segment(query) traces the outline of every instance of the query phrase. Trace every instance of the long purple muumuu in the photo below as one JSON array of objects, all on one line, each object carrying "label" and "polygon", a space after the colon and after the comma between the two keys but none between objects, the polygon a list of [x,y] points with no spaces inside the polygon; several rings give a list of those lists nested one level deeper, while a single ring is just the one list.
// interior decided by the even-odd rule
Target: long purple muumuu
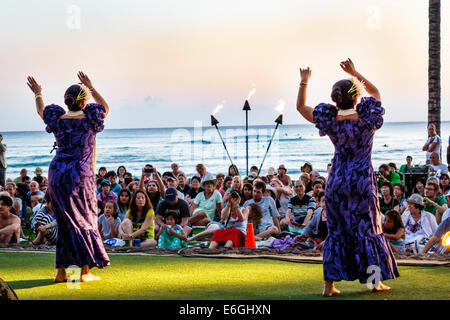
[{"label": "long purple muumuu", "polygon": [[98,229],[98,220],[96,192],[96,179],[93,166],[96,134],[102,131],[105,111],[104,106],[97,104],[88,104],[83,110],[86,118],[61,119],[60,117],[65,114],[65,110],[57,105],[50,105],[45,107],[43,114],[44,121],[47,126],[46,131],[54,134],[58,148],[49,168],[48,179],[48,191],[57,222],[58,228],[58,234],[56,248],[56,268],[66,268],[72,265],[81,266],[87,265],[91,268],[95,266],[101,268],[109,265],[109,258],[104,247],[102,239]]},{"label": "long purple muumuu", "polygon": [[371,160],[374,132],[382,126],[384,110],[380,102],[371,97],[362,99],[355,109],[359,115],[359,120],[350,120],[336,121],[338,110],[334,105],[322,103],[313,110],[314,122],[321,136],[328,135],[335,148],[333,163],[326,187],[325,194],[328,235],[323,248],[323,265],[324,279],[336,281],[343,280],[351,281],[359,279],[361,283],[366,283],[378,266],[379,274],[378,281],[396,278],[399,274],[396,262],[388,242],[385,238],[381,226],[381,215],[375,176]]}]

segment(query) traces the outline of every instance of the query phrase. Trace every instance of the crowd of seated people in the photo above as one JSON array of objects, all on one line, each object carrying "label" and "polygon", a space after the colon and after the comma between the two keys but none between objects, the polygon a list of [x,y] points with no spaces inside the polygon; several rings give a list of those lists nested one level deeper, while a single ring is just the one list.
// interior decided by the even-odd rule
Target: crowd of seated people
[{"label": "crowd of seated people", "polygon": [[[120,238],[131,246],[170,248],[188,246],[199,241],[210,241],[210,248],[244,246],[248,223],[252,223],[255,240],[263,247],[265,240],[291,235],[300,241],[312,241],[317,249],[321,249],[327,234],[325,193],[327,178],[314,169],[311,163],[305,162],[298,176],[290,176],[287,168],[282,163],[277,170],[272,166],[265,174],[258,173],[258,168],[254,165],[247,176],[240,176],[237,166],[231,165],[225,173],[210,173],[204,164],[198,164],[195,168],[196,174],[188,177],[177,163],[173,163],[170,170],[161,172],[149,164],[145,165],[137,177],[122,165],[115,170],[99,167],[97,174],[97,197],[99,231],[103,239]],[[405,175],[413,168],[412,157],[408,156],[398,171],[395,163],[382,164],[375,173],[378,189],[382,229],[393,251],[397,253],[412,252],[418,254],[429,252],[449,254],[439,241],[448,231],[450,188],[448,172],[431,152],[427,175],[415,181],[414,190],[408,190],[405,184]],[[17,243],[29,241],[32,245],[46,243],[54,246],[57,235],[57,224],[46,191],[49,182],[42,174],[42,168],[37,167],[31,180],[26,169],[22,169],[18,178],[7,180],[5,189],[0,191],[0,243]],[[331,162],[327,168],[328,174],[332,166]],[[25,234],[24,230],[32,231]]]}]

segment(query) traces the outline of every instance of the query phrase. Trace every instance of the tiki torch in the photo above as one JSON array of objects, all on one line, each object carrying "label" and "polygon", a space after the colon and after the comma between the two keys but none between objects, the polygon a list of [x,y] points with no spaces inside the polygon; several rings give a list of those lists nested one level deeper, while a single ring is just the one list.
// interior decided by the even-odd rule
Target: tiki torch
[{"label": "tiki torch", "polygon": [[232,165],[234,166],[234,164],[230,156],[225,143],[218,127],[218,126],[219,121],[213,116],[224,106],[222,105],[218,105],[211,116],[211,126],[215,126],[215,128],[216,128],[223,145],[225,150]]},{"label": "tiki torch", "polygon": [[256,91],[256,88],[253,88],[250,92],[244,104],[243,110],[245,111],[246,117],[246,173],[248,177],[249,170],[248,165],[249,161],[248,148],[248,111],[252,110],[251,109],[248,101],[249,101],[252,96]]},{"label": "tiki torch", "polygon": [[258,170],[258,177],[264,162],[269,150],[274,137],[276,132],[279,125],[282,124],[283,112],[285,104],[285,102],[281,99],[280,99],[276,108],[276,112],[277,110],[280,114],[279,115],[274,122],[276,123],[276,125],[273,133],[269,143],[265,154],[260,166]]}]

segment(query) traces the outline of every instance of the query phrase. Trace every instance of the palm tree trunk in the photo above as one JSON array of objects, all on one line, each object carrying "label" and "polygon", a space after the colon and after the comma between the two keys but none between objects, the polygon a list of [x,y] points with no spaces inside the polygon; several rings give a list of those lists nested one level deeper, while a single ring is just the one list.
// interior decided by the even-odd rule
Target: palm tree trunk
[{"label": "palm tree trunk", "polygon": [[440,14],[441,4],[441,0],[429,0],[429,54],[428,77],[428,124],[433,124],[436,126],[437,134],[441,137],[441,85],[440,72],[441,68],[440,55],[441,45],[440,32],[441,12]]}]

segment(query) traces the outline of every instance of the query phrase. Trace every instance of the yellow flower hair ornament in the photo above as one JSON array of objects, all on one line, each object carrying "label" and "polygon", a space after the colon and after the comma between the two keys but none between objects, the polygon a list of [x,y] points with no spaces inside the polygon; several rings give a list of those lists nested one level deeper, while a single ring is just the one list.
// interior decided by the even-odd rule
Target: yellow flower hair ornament
[{"label": "yellow flower hair ornament", "polygon": [[84,100],[88,101],[91,97],[91,93],[88,87],[83,84],[80,84],[81,88],[82,88],[79,93],[76,99],[76,101]]},{"label": "yellow flower hair ornament", "polygon": [[348,93],[351,93],[353,98],[356,97],[360,97],[365,94],[366,90],[365,91],[365,86],[363,81],[359,81],[357,78],[353,77],[350,79],[349,79],[353,84],[351,88],[349,89]]}]

